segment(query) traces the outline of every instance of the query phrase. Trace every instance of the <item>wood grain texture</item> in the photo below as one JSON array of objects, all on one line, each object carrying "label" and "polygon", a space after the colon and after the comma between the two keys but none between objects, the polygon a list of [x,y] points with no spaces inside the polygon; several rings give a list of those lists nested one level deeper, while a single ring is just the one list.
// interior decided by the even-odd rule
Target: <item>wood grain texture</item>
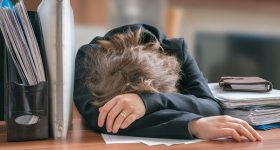
[{"label": "wood grain texture", "polygon": [[174,145],[169,147],[167,146],[154,146],[150,147],[143,144],[118,144],[106,145],[99,134],[95,133],[84,126],[84,123],[82,123],[81,119],[74,119],[73,123],[73,127],[70,131],[67,139],[63,140],[55,140],[51,139],[39,141],[17,142],[6,142],[5,134],[4,123],[0,123],[0,150],[36,150],[71,150],[143,150],[147,149],[152,150],[166,150],[164,149],[179,150],[183,149],[186,150],[225,150],[229,149],[232,150],[279,150],[280,144],[280,129],[275,129],[267,131],[258,131],[265,139],[261,142],[248,142],[246,141],[239,143],[230,140],[218,141],[209,141],[198,143],[186,145]]}]

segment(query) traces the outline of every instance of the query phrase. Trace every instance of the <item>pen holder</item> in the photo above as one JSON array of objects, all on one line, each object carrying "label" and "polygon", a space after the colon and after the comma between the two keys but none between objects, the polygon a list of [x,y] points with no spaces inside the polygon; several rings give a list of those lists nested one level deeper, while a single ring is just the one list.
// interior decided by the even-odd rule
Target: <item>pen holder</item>
[{"label": "pen holder", "polygon": [[8,92],[6,106],[7,107],[6,118],[7,140],[10,141],[18,141],[35,140],[44,139],[48,138],[48,86],[47,82],[42,82],[36,85],[30,86],[26,86],[22,85],[12,82],[11,82],[6,85],[7,94]]}]

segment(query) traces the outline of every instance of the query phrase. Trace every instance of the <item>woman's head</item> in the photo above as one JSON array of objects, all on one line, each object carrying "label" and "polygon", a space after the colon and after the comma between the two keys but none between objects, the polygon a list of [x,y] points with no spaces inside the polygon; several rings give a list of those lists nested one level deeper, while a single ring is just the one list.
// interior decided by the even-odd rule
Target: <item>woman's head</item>
[{"label": "woman's head", "polygon": [[145,93],[168,92],[176,92],[176,84],[179,78],[180,66],[176,58],[177,57],[166,55],[161,47],[159,42],[155,39],[146,44],[142,42],[143,33],[141,29],[134,31],[130,31],[112,36],[109,40],[98,40],[98,48],[92,52],[86,60],[86,65],[92,70],[86,80],[86,84],[95,98],[93,105],[100,106],[104,104],[112,98],[120,94],[131,93]]}]

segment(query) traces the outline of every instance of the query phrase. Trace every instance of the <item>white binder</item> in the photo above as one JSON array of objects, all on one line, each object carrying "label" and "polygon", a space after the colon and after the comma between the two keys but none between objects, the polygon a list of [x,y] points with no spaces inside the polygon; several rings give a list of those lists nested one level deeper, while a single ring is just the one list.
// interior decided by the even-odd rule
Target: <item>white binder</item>
[{"label": "white binder", "polygon": [[38,8],[38,13],[40,17],[41,21],[45,45],[48,64],[49,69],[50,89],[50,120],[53,134],[54,138],[64,138],[67,136],[67,132],[72,120],[72,99],[74,76],[74,64],[75,60],[74,41],[74,24],[73,13],[70,4],[70,0],[43,0]]}]

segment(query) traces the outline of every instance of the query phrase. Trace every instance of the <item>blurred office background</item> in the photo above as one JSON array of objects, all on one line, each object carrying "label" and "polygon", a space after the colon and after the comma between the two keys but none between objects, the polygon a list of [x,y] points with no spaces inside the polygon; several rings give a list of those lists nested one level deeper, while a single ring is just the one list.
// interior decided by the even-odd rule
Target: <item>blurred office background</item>
[{"label": "blurred office background", "polygon": [[[220,76],[259,76],[272,81],[275,88],[280,89],[280,17],[280,0],[274,0],[198,0],[71,0],[74,13],[76,26],[75,29],[76,38],[75,43],[77,51],[80,46],[88,43],[96,36],[102,36],[111,29],[125,24],[140,23],[150,24],[159,28],[166,33],[169,38],[178,37],[184,37],[188,45],[188,49],[197,60],[200,68],[209,82],[217,82]],[[41,0],[24,0],[29,10],[36,10]]]},{"label": "blurred office background", "polygon": [[280,88],[280,16],[280,1],[276,0],[268,0],[264,1],[258,0],[234,0],[236,1],[225,0],[131,0],[72,0],[72,4],[76,22],[76,47],[77,49],[82,45],[91,41],[96,36],[103,36],[108,30],[122,25],[134,23],[144,23],[153,25],[159,28],[166,33],[169,38],[176,37],[184,37],[188,45],[188,49],[198,61],[198,64],[205,76],[211,82],[217,82],[221,76],[260,76],[273,82],[275,88]]},{"label": "blurred office background", "polygon": [[[179,37],[184,37],[188,45],[188,49],[198,61],[198,64],[205,76],[211,82],[217,82],[220,76],[260,76],[273,82],[275,88],[280,89],[280,57],[280,0],[237,0],[233,1],[229,0],[136,0],[71,0],[76,24],[75,31],[76,38],[75,43],[76,49],[83,45],[88,43],[96,36],[102,36],[111,29],[123,25],[137,23],[143,23],[152,25],[157,27],[166,33],[168,38]],[[37,7],[41,0],[24,0],[29,10],[36,10]]]}]

